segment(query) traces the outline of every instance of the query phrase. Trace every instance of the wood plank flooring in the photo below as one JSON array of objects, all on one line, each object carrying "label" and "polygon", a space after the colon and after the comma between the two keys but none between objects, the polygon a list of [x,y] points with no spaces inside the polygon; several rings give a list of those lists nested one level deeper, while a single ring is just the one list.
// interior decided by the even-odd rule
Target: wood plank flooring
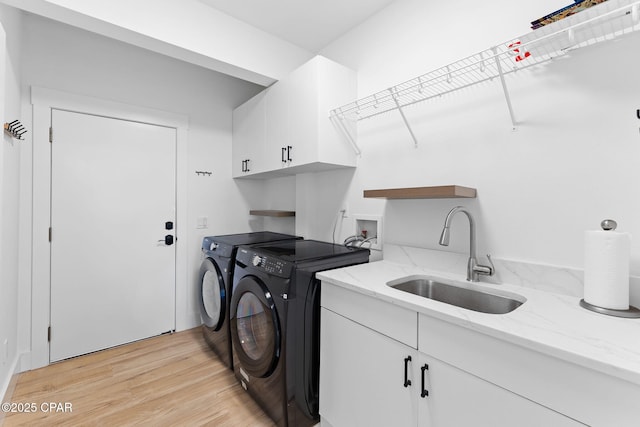
[{"label": "wood plank flooring", "polygon": [[[37,410],[33,413],[5,413],[4,427],[23,426],[122,426],[137,425],[160,426],[183,426],[258,427],[275,425],[239,385],[231,371],[222,364],[202,339],[200,327],[189,330],[152,338],[56,363],[43,368],[19,374],[11,402],[19,404],[34,403]],[[64,412],[64,404],[71,404],[71,412]],[[62,405],[49,410],[48,402]]]}]

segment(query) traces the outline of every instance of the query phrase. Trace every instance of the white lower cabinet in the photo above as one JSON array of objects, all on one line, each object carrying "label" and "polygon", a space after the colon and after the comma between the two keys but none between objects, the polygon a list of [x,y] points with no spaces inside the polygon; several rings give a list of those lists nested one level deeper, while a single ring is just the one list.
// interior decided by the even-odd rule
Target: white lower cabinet
[{"label": "white lower cabinet", "polygon": [[[416,387],[403,387],[404,359],[410,356],[415,360],[417,356],[416,350],[345,318],[329,310],[321,308],[321,327],[320,408],[321,416],[335,427],[380,426],[408,426],[417,425],[417,398]],[[413,370],[413,365],[409,362],[409,368]]]},{"label": "white lower cabinet", "polygon": [[[394,312],[381,311],[377,300],[363,295],[359,296],[357,305],[343,303],[353,298],[353,293],[323,283],[321,319],[320,396],[320,412],[322,425],[336,427],[407,426],[442,427],[505,427],[576,426],[584,425],[521,396],[424,353],[404,343],[370,328]],[[369,302],[378,307],[370,312],[371,322],[363,315]],[[355,309],[355,321],[350,319],[349,306]],[[388,304],[390,310],[399,310],[396,306]]]},{"label": "white lower cabinet", "polygon": [[420,426],[444,427],[448,426],[527,427],[539,427],[543,426],[564,427],[584,425],[565,416],[484,380],[436,359],[420,354],[419,365],[429,367],[425,380],[429,394],[418,406]]}]

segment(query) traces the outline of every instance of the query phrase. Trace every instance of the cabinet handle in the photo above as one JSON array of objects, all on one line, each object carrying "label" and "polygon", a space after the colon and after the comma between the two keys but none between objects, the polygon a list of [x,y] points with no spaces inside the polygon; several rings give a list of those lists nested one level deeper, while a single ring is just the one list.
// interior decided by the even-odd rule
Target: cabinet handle
[{"label": "cabinet handle", "polygon": [[249,166],[250,159],[246,159],[245,162],[246,162],[245,171],[245,172],[249,172],[250,171]]},{"label": "cabinet handle", "polygon": [[285,157],[285,153],[287,149],[286,147],[282,147],[281,150],[281,159],[282,163],[286,163],[287,161]]},{"label": "cabinet handle", "polygon": [[292,146],[287,146],[287,161],[290,162],[292,161],[291,154]]},{"label": "cabinet handle", "polygon": [[428,364],[426,364],[421,367],[421,389],[422,389],[421,393],[421,397],[424,398],[428,396],[429,394],[428,390],[425,389],[425,373],[429,368]]},{"label": "cabinet handle", "polygon": [[411,381],[412,380],[408,379],[408,365],[411,360],[412,360],[411,356],[407,356],[404,360],[404,387],[406,388],[411,385]]},{"label": "cabinet handle", "polygon": [[241,163],[242,163],[241,171],[244,172],[245,172],[245,162],[243,159]]}]

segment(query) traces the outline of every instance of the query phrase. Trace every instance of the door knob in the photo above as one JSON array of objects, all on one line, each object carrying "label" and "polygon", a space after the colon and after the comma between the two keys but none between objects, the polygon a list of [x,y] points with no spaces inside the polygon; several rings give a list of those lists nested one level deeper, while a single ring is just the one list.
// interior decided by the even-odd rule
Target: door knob
[{"label": "door knob", "polygon": [[158,242],[163,242],[168,246],[172,245],[174,242],[174,236],[172,235],[165,235],[164,239],[158,240]]}]

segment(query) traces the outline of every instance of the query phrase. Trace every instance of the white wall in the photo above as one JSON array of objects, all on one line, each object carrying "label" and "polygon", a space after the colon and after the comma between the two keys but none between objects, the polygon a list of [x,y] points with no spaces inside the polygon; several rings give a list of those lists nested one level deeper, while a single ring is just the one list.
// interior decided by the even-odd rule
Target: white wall
[{"label": "white wall", "polygon": [[[264,200],[260,202],[263,206],[254,206],[253,209],[284,210],[296,211],[296,180],[295,176],[287,176],[283,177],[270,179],[265,181],[264,190]],[[291,234],[296,234],[296,217],[263,217],[263,228],[270,231]]]},{"label": "white wall", "polygon": [[[346,237],[354,234],[355,226],[350,221],[346,221],[338,212],[348,204],[350,189],[354,189],[351,183],[354,176],[354,169],[337,169],[324,172],[302,174],[296,175],[296,233],[306,238],[338,243],[342,243]],[[352,216],[353,210],[348,207],[347,217]]]},{"label": "white wall", "polygon": [[[0,151],[0,401],[5,392],[18,363],[18,310],[19,274],[18,263],[19,241],[19,218],[20,154],[22,142],[13,139],[2,132]],[[6,47],[0,46],[0,79],[0,121],[3,123],[21,118],[20,111],[20,14],[8,7],[0,5],[0,22],[6,36]],[[7,348],[3,347],[6,339]]]},{"label": "white wall", "polygon": [[[597,229],[602,218],[617,219],[620,230],[632,233],[632,274],[640,275],[640,199],[635,188],[640,179],[640,138],[638,117],[640,85],[640,57],[629,53],[639,50],[640,33],[570,53],[567,57],[508,77],[518,130],[512,131],[507,109],[498,81],[480,85],[406,110],[420,144],[416,149],[397,112],[359,122],[359,144],[363,153],[354,177],[343,175],[333,188],[348,187],[347,202],[352,213],[384,214],[386,240],[395,243],[435,249],[444,219],[450,208],[459,204],[469,207],[477,220],[479,254],[490,253],[495,257],[578,268],[583,268],[583,231]],[[529,21],[564,5],[566,1],[514,3],[502,0],[481,3],[465,0],[433,3],[419,0],[399,0],[327,47],[322,54],[359,71],[359,96],[366,96],[528,32]],[[460,184],[478,189],[478,199],[389,201],[362,198],[363,189]],[[450,251],[468,252],[468,226],[463,216],[454,219]],[[298,227],[314,229],[317,235],[327,237],[331,216],[328,212],[324,222],[310,221]],[[317,179],[307,179],[304,189],[299,179],[297,193],[312,194],[324,185],[321,174]],[[334,210],[343,194],[327,196]]]},{"label": "white wall", "polygon": [[[188,251],[187,280],[178,276],[178,286],[189,294],[186,307],[178,307],[177,324],[180,329],[196,326],[200,322],[197,301],[196,275],[200,261],[200,246],[202,238],[207,235],[250,231],[256,229],[249,216],[249,210],[257,200],[262,200],[262,183],[258,181],[237,183],[231,179],[231,110],[262,89],[258,86],[120,42],[33,15],[26,15],[24,20],[22,54],[23,65],[22,80],[23,106],[29,106],[29,87],[35,86],[188,116],[189,123],[187,155],[187,195],[178,194],[178,199],[187,200],[187,219],[185,224],[178,224],[186,233]],[[197,229],[197,219],[204,216],[208,218],[208,229]],[[20,328],[20,336],[29,335],[29,328]],[[197,175],[194,171],[211,171],[211,175]],[[28,311],[28,301],[22,301],[26,307],[24,311]],[[21,316],[28,318],[29,314],[21,312]]]}]

